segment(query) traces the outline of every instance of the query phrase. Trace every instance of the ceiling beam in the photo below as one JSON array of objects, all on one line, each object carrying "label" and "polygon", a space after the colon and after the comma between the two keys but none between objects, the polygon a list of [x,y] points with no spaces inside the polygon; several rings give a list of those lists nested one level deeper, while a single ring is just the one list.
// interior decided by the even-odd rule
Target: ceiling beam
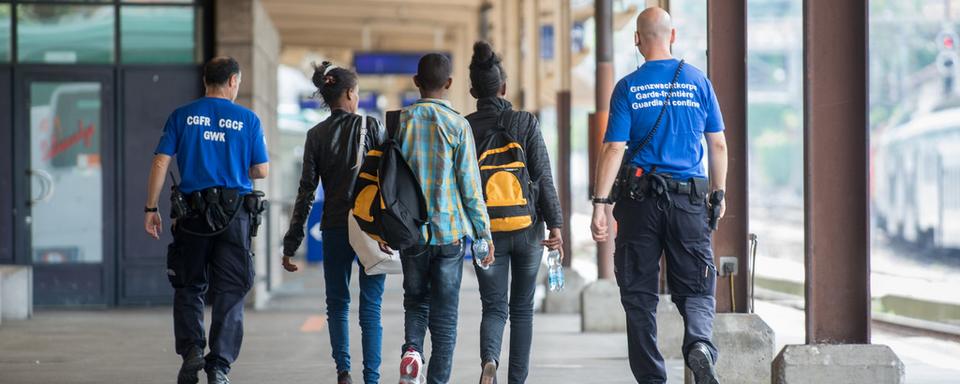
[{"label": "ceiling beam", "polygon": [[437,31],[446,31],[447,25],[404,22],[396,22],[378,21],[361,23],[345,21],[318,23],[304,19],[294,19],[292,18],[277,26],[278,31],[282,34],[289,32],[301,32],[307,30],[335,30],[348,31],[358,33],[366,29],[366,30],[379,32],[384,31],[405,31],[421,33],[434,33]]},{"label": "ceiling beam", "polygon": [[461,24],[468,19],[479,19],[479,8],[468,8],[460,7],[454,8],[439,6],[408,6],[388,5],[376,7],[368,5],[358,5],[353,2],[345,2],[344,5],[325,6],[314,3],[297,7],[287,6],[264,6],[274,23],[279,29],[288,19],[309,21],[318,24],[324,24],[326,19],[337,20],[355,20],[359,22],[419,22],[427,24]]},{"label": "ceiling beam", "polygon": [[482,4],[484,0],[352,0],[325,0],[321,1],[313,0],[261,0],[262,4],[267,7],[285,6],[292,7],[302,7],[306,6],[315,7],[321,7],[327,9],[333,15],[340,13],[340,6],[345,5],[354,5],[373,8],[386,6],[390,7],[403,6],[420,6],[458,8],[479,8]]}]

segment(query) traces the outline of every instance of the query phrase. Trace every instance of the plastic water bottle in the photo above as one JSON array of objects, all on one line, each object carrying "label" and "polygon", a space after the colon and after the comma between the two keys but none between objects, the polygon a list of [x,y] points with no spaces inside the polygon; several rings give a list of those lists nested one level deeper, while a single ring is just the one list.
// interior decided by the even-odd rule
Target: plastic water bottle
[{"label": "plastic water bottle", "polygon": [[475,264],[483,270],[489,269],[490,265],[484,265],[481,261],[488,256],[489,252],[489,243],[485,240],[479,239],[472,242],[472,252]]},{"label": "plastic water bottle", "polygon": [[564,286],[564,273],[559,250],[550,250],[547,256],[549,290],[555,292],[561,291]]}]

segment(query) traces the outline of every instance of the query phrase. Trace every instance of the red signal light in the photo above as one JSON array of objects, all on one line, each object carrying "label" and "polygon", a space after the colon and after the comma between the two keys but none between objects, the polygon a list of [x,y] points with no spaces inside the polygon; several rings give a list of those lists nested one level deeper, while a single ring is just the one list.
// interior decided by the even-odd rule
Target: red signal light
[{"label": "red signal light", "polygon": [[945,36],[943,39],[943,47],[946,49],[953,49],[955,44],[954,39],[952,36]]}]

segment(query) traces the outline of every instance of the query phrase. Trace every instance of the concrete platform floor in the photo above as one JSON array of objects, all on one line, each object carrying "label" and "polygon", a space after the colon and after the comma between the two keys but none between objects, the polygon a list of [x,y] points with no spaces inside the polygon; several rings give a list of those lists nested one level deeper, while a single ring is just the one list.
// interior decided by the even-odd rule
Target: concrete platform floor
[{"label": "concrete platform floor", "polygon": [[[34,319],[22,322],[5,322],[0,328],[0,384],[54,383],[174,383],[180,360],[173,352],[171,308],[155,308],[82,311],[38,311]],[[268,309],[259,311],[248,310],[243,351],[230,376],[233,383],[334,383],[336,375],[324,320],[322,275],[317,267],[296,273],[271,302]],[[537,315],[529,383],[634,383],[627,361],[624,334],[584,334],[579,332],[579,315]],[[480,306],[476,280],[472,268],[464,271],[458,341],[451,383],[472,383],[478,381]],[[384,345],[381,383],[394,383],[398,377],[399,351],[402,343],[402,292],[400,276],[389,276],[383,306]],[[354,380],[362,383],[362,361],[355,307],[352,315],[351,350]],[[682,383],[682,361],[670,361],[670,383]],[[509,329],[505,337],[503,359],[507,358]],[[506,383],[506,369],[500,371],[500,381]],[[355,277],[353,303],[358,302]]]},{"label": "concrete platform floor", "polygon": [[[38,311],[32,320],[19,322],[9,321],[0,325],[0,384],[67,383],[174,383],[180,360],[173,352],[171,309],[167,307],[137,309]],[[322,271],[317,268],[308,268],[290,276],[265,310],[247,312],[246,333],[243,351],[231,374],[233,383],[333,383],[336,371],[329,352],[329,344],[324,316]],[[625,334],[584,334],[579,332],[579,315],[537,314],[529,384],[610,383],[635,383],[627,365]],[[960,382],[960,342],[907,333],[874,326],[874,342],[890,345],[907,366],[907,384],[950,384]],[[480,305],[476,279],[469,266],[464,273],[461,295],[461,315],[452,383],[474,383],[478,377]],[[384,348],[381,383],[396,383],[402,332],[401,278],[392,275],[388,280],[383,306]],[[757,311],[777,333],[777,351],[786,343],[803,343],[803,312],[792,307],[791,303],[757,301]],[[353,371],[356,382],[361,382],[361,353],[355,307],[351,320]],[[682,361],[668,361],[669,383],[682,383]],[[354,278],[353,300],[357,302],[357,286]],[[508,356],[505,341],[503,359]],[[506,383],[503,369],[500,380]]]}]

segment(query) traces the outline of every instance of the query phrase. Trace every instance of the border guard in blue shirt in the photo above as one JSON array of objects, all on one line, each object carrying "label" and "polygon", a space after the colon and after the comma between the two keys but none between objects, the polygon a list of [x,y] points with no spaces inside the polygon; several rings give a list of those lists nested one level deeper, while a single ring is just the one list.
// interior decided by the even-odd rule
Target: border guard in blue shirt
[{"label": "border guard in blue shirt", "polygon": [[[715,306],[716,271],[711,244],[711,230],[724,211],[723,195],[727,162],[723,120],[711,83],[700,70],[671,56],[671,46],[676,36],[669,13],[656,7],[644,10],[638,18],[635,44],[646,60],[642,66],[619,81],[612,94],[608,125],[598,165],[591,230],[596,241],[608,241],[607,210],[615,203],[613,214],[619,227],[615,241],[614,269],[627,319],[628,350],[631,369],[638,383],[667,383],[664,362],[656,344],[656,310],[659,297],[659,264],[662,253],[666,256],[668,285],[672,298],[684,320],[683,355],[698,384],[718,384],[714,366],[719,353],[711,340]],[[705,151],[709,156],[709,182],[705,168]]]},{"label": "border guard in blue shirt", "polygon": [[[145,229],[154,239],[159,239],[161,220],[157,204],[170,161],[175,155],[182,180],[180,185],[174,184],[171,195],[171,209],[173,242],[168,246],[167,273],[175,292],[173,309],[176,352],[184,358],[178,377],[178,384],[196,384],[200,369],[206,370],[209,384],[229,384],[227,375],[240,350],[243,333],[243,300],[255,280],[251,238],[256,235],[264,205],[262,192],[252,190],[252,179],[266,178],[268,171],[268,158],[263,129],[257,116],[250,110],[234,103],[241,83],[241,72],[236,59],[218,56],[205,64],[203,71],[205,97],[178,108],[168,118],[155,153],[148,183],[148,194],[145,210]],[[203,356],[207,342],[204,332],[204,301],[209,287],[211,292],[212,322],[210,327],[209,354]]]}]

